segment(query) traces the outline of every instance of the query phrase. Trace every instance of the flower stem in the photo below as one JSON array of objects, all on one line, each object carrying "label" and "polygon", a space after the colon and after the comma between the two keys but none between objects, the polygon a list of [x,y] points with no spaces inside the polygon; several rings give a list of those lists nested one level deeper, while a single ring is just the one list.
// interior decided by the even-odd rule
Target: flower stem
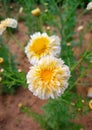
[{"label": "flower stem", "polygon": [[76,65],[71,68],[71,71],[74,71],[77,66],[82,62],[87,55],[88,52],[92,43],[92,41],[91,41],[86,50],[84,54],[77,63]]},{"label": "flower stem", "polygon": [[9,33],[14,41],[22,51],[24,51],[24,47],[21,45],[20,44],[16,37],[10,32]]}]

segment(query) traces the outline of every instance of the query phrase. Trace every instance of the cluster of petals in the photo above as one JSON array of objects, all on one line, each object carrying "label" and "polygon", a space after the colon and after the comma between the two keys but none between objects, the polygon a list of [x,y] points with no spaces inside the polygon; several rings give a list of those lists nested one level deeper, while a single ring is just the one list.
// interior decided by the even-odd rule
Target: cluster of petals
[{"label": "cluster of petals", "polygon": [[18,23],[16,22],[18,21],[12,18],[6,18],[6,19],[0,22],[0,35],[2,35],[4,31],[5,31],[7,27],[16,28]]},{"label": "cluster of petals", "polygon": [[37,96],[42,99],[43,99],[54,98],[52,99],[56,98],[64,93],[65,90],[68,86],[68,80],[70,76],[70,73],[69,68],[66,64],[65,66],[64,63],[61,59],[51,56],[47,56],[47,57],[42,58],[37,65],[35,65],[31,67],[30,68],[29,73],[28,71],[27,78],[28,88],[33,94],[33,95]]},{"label": "cluster of petals", "polygon": [[92,10],[92,2],[89,2],[86,9],[88,10]]}]

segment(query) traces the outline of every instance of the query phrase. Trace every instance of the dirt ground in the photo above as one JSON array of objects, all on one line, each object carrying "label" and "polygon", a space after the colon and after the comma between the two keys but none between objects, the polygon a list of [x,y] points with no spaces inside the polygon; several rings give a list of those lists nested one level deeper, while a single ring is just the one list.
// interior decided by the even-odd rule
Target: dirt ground
[{"label": "dirt ground", "polygon": [[[42,113],[41,107],[45,102],[46,104],[46,100],[41,100],[38,98],[32,95],[32,93],[26,89],[23,89],[21,86],[14,95],[1,95],[0,98],[0,130],[40,130],[40,128],[39,124],[36,123],[31,117],[27,117],[25,114],[21,113],[18,107],[18,104],[21,103],[24,105],[32,107],[34,110],[40,113]],[[18,58],[17,59],[20,63],[19,69],[20,67],[20,69],[28,71],[30,66],[27,59],[25,55],[21,50],[16,44],[14,40],[11,37],[8,44],[13,54],[18,54]],[[28,39],[28,37],[25,33],[27,29],[24,25],[23,23],[20,23],[18,29],[18,31],[15,35],[15,36],[20,42],[22,46],[25,44]],[[82,119],[77,120],[77,122],[83,124],[85,130],[92,130],[92,111],[87,115],[80,118]],[[88,88],[84,88],[80,86],[79,86],[77,90],[79,94],[80,93],[81,93],[85,96],[87,96],[87,92]],[[92,32],[89,33],[85,35],[85,39],[86,43],[88,43],[92,37]],[[81,24],[85,25],[85,21],[87,22],[88,18],[89,20],[89,15],[86,15],[86,19],[84,20],[82,20],[77,24],[81,25]],[[81,50],[77,49],[76,49],[75,54]],[[92,84],[92,80],[90,79],[89,78],[90,84]],[[86,44],[85,45],[86,47]]]}]

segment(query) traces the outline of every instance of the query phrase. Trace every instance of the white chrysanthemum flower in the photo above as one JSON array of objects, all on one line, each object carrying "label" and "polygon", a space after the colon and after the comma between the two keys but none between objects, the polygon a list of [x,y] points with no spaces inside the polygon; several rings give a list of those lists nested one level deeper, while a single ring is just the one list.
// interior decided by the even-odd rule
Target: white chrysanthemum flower
[{"label": "white chrysanthemum flower", "polygon": [[92,2],[89,2],[86,9],[88,10],[92,10]]},{"label": "white chrysanthemum flower", "polygon": [[18,23],[16,22],[18,21],[12,18],[8,18],[5,20],[7,23],[7,27],[16,28]]},{"label": "white chrysanthemum flower", "polygon": [[30,63],[34,65],[34,64],[38,63],[38,62],[41,58],[46,56],[49,55],[55,56],[58,57],[60,53],[61,48],[60,45],[60,39],[59,37],[54,35],[49,37],[46,33],[42,33],[42,35],[39,31],[38,33],[36,33],[30,36],[31,38],[28,44],[25,48],[25,52],[30,62]]},{"label": "white chrysanthemum flower", "polygon": [[16,28],[18,23],[17,24],[17,20],[10,18],[6,18],[5,20],[1,21],[0,26],[0,35],[2,35],[4,31],[5,31],[7,27]]},{"label": "white chrysanthemum flower", "polygon": [[56,58],[52,56],[46,56],[48,57],[44,57],[39,61],[38,65],[35,65],[30,68],[30,70],[27,75],[27,81],[29,90],[33,93],[33,95],[37,96],[42,99],[44,99],[53,98],[53,99],[63,94],[65,90],[68,86],[68,80],[70,76],[70,73],[69,68],[66,64],[65,66],[64,63],[61,59]]}]

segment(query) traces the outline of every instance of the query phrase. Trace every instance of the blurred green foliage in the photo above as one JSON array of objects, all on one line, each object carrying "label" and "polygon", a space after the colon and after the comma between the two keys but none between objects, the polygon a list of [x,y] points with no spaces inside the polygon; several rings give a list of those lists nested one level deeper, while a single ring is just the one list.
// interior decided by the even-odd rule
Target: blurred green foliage
[{"label": "blurred green foliage", "polygon": [[39,123],[43,130],[62,130],[60,129],[64,130],[68,129],[69,130],[81,130],[79,129],[83,127],[82,126],[78,124],[77,124],[75,120],[80,117],[85,113],[86,114],[89,110],[89,108],[85,106],[87,106],[87,101],[88,103],[87,99],[83,99],[82,97],[77,95],[73,93],[68,93],[67,95],[63,97],[59,97],[58,99],[50,100],[49,100],[47,104],[44,105],[42,109],[44,110],[44,114],[41,114],[43,115],[37,113],[30,107],[23,106],[20,108],[21,112],[26,113],[26,115],[29,117],[30,116],[34,117],[32,118]]},{"label": "blurred green foliage", "polygon": [[0,93],[8,93],[13,94],[19,86],[23,86],[26,87],[26,74],[23,72],[18,72],[17,65],[15,62],[15,56],[10,52],[8,47],[4,44],[1,38],[0,39],[0,58],[1,56],[4,60],[4,62],[0,64],[0,69],[2,69],[5,71],[1,72],[0,71],[0,76],[2,79],[2,81],[0,83],[0,91],[1,91]]}]

